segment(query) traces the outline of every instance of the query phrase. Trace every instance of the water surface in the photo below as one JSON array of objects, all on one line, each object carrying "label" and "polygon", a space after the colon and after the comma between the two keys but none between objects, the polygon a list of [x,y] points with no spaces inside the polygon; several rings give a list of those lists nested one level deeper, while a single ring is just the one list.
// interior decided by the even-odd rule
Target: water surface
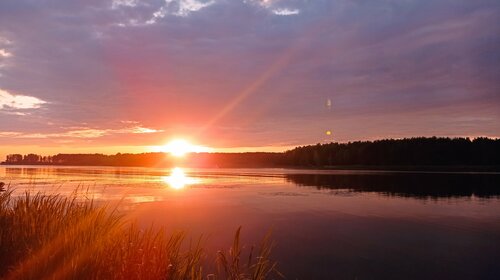
[{"label": "water surface", "polygon": [[458,173],[406,173],[402,172],[259,169],[164,169],[142,168],[20,166],[0,167],[0,181],[10,183],[18,195],[26,190],[69,195],[78,188],[79,192],[103,202],[120,201],[120,206],[130,219],[136,219],[143,225],[155,224],[164,226],[171,230],[186,230],[193,236],[204,234],[207,247],[215,249],[228,245],[236,228],[241,225],[243,229],[243,239],[247,244],[256,243],[271,228],[276,242],[274,257],[280,261],[280,270],[290,279],[420,279],[424,278],[461,279],[500,279],[500,174]]}]

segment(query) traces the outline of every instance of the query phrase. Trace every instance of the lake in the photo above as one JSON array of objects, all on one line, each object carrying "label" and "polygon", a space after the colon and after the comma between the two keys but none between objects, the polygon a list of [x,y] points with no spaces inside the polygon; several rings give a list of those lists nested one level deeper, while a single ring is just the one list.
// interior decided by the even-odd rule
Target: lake
[{"label": "lake", "polygon": [[235,231],[241,225],[243,242],[247,244],[256,244],[270,229],[275,243],[273,258],[278,259],[280,271],[290,279],[500,279],[500,173],[416,173],[369,171],[346,171],[271,169],[185,169],[35,166],[1,166],[0,180],[15,188],[15,194],[30,191],[71,195],[77,188],[79,193],[100,202],[119,202],[119,208],[130,218],[145,226],[153,224],[164,226],[170,230],[185,230],[195,239],[202,234],[206,247],[214,250],[229,247]]}]

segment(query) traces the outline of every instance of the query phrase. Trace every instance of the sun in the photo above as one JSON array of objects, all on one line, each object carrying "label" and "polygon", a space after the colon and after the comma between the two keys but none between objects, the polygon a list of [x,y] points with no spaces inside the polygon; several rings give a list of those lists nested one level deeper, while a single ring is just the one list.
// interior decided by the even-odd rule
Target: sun
[{"label": "sun", "polygon": [[193,152],[197,153],[202,152],[208,152],[211,150],[208,148],[203,146],[195,145],[194,145],[183,139],[175,139],[171,141],[168,144],[164,145],[162,150],[174,156],[178,157],[182,157],[189,153],[193,153]]}]

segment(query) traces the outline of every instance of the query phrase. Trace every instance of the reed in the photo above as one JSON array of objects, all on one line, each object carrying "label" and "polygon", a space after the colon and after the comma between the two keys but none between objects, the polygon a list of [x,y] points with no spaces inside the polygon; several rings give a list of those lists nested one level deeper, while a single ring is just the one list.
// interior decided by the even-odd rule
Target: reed
[{"label": "reed", "polygon": [[150,227],[143,230],[134,223],[127,220],[113,207],[96,205],[92,199],[80,200],[76,194],[68,197],[38,193],[34,194],[27,192],[20,196],[13,197],[11,189],[0,193],[0,278],[5,279],[164,279],[181,280],[221,279],[254,280],[275,279],[283,276],[276,270],[276,262],[270,261],[270,254],[273,246],[268,234],[258,248],[256,256],[253,248],[243,263],[240,239],[241,227],[237,230],[232,247],[227,251],[217,251],[217,271],[204,271],[204,265],[207,261],[201,238],[196,242],[187,244],[184,232],[167,233],[165,229]]},{"label": "reed", "polygon": [[268,279],[273,276],[284,278],[284,277],[277,269],[277,262],[269,260],[272,248],[275,245],[270,241],[271,232],[268,233],[261,242],[257,256],[253,258],[255,246],[250,247],[250,252],[247,259],[242,258],[242,247],[240,243],[240,239],[241,227],[239,227],[236,232],[232,246],[228,252],[220,251],[217,254],[217,263],[218,273],[223,277],[220,279],[250,280]]}]

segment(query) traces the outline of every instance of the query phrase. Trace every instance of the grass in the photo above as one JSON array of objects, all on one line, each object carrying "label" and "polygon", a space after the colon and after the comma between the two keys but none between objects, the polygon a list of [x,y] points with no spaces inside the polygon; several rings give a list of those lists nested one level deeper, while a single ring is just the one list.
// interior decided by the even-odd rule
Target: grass
[{"label": "grass", "polygon": [[243,247],[240,243],[240,227],[236,232],[233,243],[229,250],[216,252],[216,271],[205,271],[203,266],[208,255],[203,249],[201,238],[196,242],[186,242],[186,236],[183,232],[167,233],[163,228],[152,228],[142,229],[126,219],[115,209],[104,206],[97,206],[93,200],[78,200],[76,195],[65,197],[59,195],[31,194],[27,191],[23,196],[14,197],[11,190],[0,192],[0,278],[5,279],[153,279],[192,280],[211,279],[258,280],[283,278],[276,268],[276,263],[269,258],[273,246],[268,234],[257,249],[252,246],[247,256],[243,254]]}]

